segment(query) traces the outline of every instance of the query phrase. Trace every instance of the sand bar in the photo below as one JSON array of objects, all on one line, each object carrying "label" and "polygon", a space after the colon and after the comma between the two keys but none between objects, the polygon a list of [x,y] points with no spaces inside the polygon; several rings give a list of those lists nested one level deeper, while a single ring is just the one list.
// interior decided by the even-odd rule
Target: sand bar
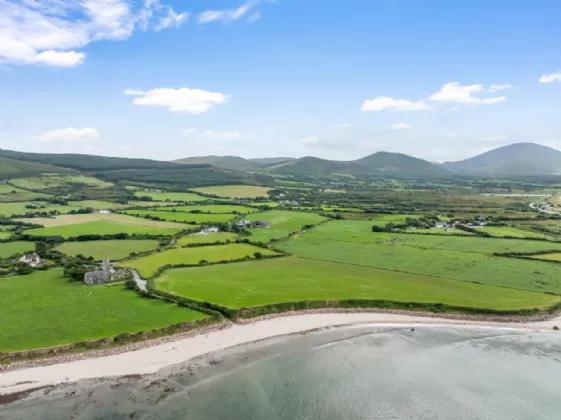
[{"label": "sand bar", "polygon": [[433,325],[466,325],[543,330],[550,330],[557,325],[561,327],[561,318],[540,322],[518,323],[500,323],[473,321],[383,313],[318,313],[314,314],[300,314],[261,320],[257,322],[245,324],[235,324],[227,328],[173,341],[146,347],[133,351],[51,365],[34,367],[0,373],[0,395],[4,395],[50,385],[87,379],[138,374],[147,374],[154,373],[164,367],[184,362],[201,355],[239,345],[278,336],[309,331],[316,329],[336,326],[366,324],[395,324],[408,325],[412,324]]}]

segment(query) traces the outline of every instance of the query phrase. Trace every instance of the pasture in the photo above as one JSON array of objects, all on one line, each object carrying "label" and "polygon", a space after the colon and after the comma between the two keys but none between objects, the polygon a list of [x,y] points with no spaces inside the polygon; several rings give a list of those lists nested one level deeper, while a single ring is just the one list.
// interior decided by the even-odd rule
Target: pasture
[{"label": "pasture", "polygon": [[5,259],[17,254],[21,254],[35,250],[35,242],[15,241],[17,242],[10,242],[0,243],[0,259]]},{"label": "pasture", "polygon": [[17,276],[0,279],[0,316],[1,322],[0,347],[2,352],[18,351],[48,347],[115,336],[124,333],[134,333],[202,319],[207,315],[159,300],[140,297],[133,291],[126,290],[123,286],[108,287],[104,286],[88,286],[84,284],[70,283],[67,278],[62,278],[62,269],[52,269],[23,276]]},{"label": "pasture", "polygon": [[[355,240],[330,240],[322,235],[315,236],[316,230],[283,243],[279,246],[285,251],[299,257],[344,263],[463,281],[480,283],[541,292],[561,293],[561,264],[493,256],[485,253],[495,250],[499,252],[509,252],[505,249],[492,243],[500,240],[504,245],[512,240],[484,238],[422,235],[373,234],[376,239],[367,243]],[[510,250],[520,252],[524,247],[536,250],[559,249],[559,244],[518,240],[513,240]],[[521,243],[518,247],[514,243]]]},{"label": "pasture", "polygon": [[164,208],[156,209],[151,209],[154,210],[168,211],[185,212],[189,213],[192,212],[197,212],[217,214],[230,214],[234,213],[245,214],[251,213],[259,211],[259,209],[257,209],[240,205],[230,204],[212,204],[208,205],[200,205],[180,206],[174,207],[171,209]]},{"label": "pasture", "polygon": [[169,236],[173,235],[179,231],[179,229],[167,229],[134,225],[105,221],[94,221],[83,223],[44,228],[29,229],[24,231],[24,234],[47,237],[52,236],[60,236],[66,239],[86,235],[113,235],[123,233],[130,235],[140,235]]},{"label": "pasture", "polygon": [[105,221],[119,223],[127,225],[140,226],[155,228],[170,229],[185,229],[186,225],[163,221],[157,221],[120,214],[112,213],[107,214],[93,213],[86,214],[62,215],[50,218],[16,219],[22,221],[41,225],[45,227],[53,227],[80,224],[90,222]]},{"label": "pasture", "polygon": [[33,177],[14,179],[10,181],[12,184],[25,189],[36,190],[41,190],[53,188],[58,188],[70,186],[73,184],[77,184],[86,185],[91,187],[106,188],[111,187],[113,184],[100,180],[96,178],[79,175],[58,175],[54,174],[44,175],[40,177]]},{"label": "pasture", "polygon": [[252,221],[262,220],[270,222],[272,226],[265,228],[254,228],[250,229],[252,234],[250,240],[256,242],[268,242],[274,239],[276,240],[284,238],[295,232],[299,231],[305,225],[315,225],[327,219],[315,213],[277,210],[272,210],[264,212],[251,214],[245,217],[245,220]]},{"label": "pasture", "polygon": [[167,265],[198,264],[203,260],[210,262],[215,262],[232,260],[247,257],[254,258],[254,253],[259,252],[263,255],[274,255],[276,252],[246,244],[228,244],[223,245],[199,247],[177,248],[151,254],[137,259],[127,261],[121,266],[137,269],[142,277],[147,278],[151,277],[157,272],[159,268]]},{"label": "pasture", "polygon": [[486,227],[476,229],[479,231],[485,232],[490,234],[496,237],[505,237],[505,236],[521,238],[548,238],[548,236],[540,233],[522,229],[510,226],[484,226]]},{"label": "pasture", "polygon": [[13,202],[34,200],[38,200],[43,199],[50,195],[28,191],[19,188],[12,185],[4,184],[0,184],[0,202]]},{"label": "pasture", "polygon": [[206,201],[210,199],[196,194],[191,193],[179,192],[163,192],[141,191],[135,191],[134,195],[137,197],[141,197],[146,196],[151,198],[155,201],[161,201],[184,202],[195,202]]},{"label": "pasture", "polygon": [[220,214],[198,213],[191,213],[178,211],[142,210],[123,210],[122,213],[138,217],[150,216],[157,217],[166,221],[201,224],[206,223],[227,222],[237,217],[235,214]]},{"label": "pasture", "polygon": [[542,254],[529,256],[529,257],[537,260],[550,261],[557,262],[561,262],[561,252],[559,253]]},{"label": "pasture", "polygon": [[90,241],[68,242],[62,244],[54,249],[70,256],[75,256],[80,254],[86,257],[92,257],[98,261],[105,259],[116,261],[127,257],[132,253],[140,253],[152,250],[158,247],[158,241],[154,240],[103,240],[99,241]]},{"label": "pasture", "polygon": [[235,198],[253,198],[266,197],[270,188],[266,187],[246,185],[227,185],[223,186],[218,186],[195,188],[191,190],[206,194],[215,195],[220,197]]},{"label": "pasture", "polygon": [[439,278],[344,264],[287,257],[257,261],[235,263],[235,269],[227,265],[216,265],[204,267],[170,269],[154,280],[154,284],[159,289],[196,300],[210,302],[235,309],[279,303],[309,300],[371,299],[405,302],[438,303],[468,307],[495,309],[505,309],[542,308],[551,306],[559,302],[561,298],[556,296],[456,281]]},{"label": "pasture", "polygon": [[211,233],[207,235],[202,235],[196,234],[183,236],[177,240],[177,246],[184,246],[196,244],[203,244],[219,242],[222,243],[226,243],[226,241],[234,241],[238,238],[237,234],[229,232],[218,232],[214,233]]}]

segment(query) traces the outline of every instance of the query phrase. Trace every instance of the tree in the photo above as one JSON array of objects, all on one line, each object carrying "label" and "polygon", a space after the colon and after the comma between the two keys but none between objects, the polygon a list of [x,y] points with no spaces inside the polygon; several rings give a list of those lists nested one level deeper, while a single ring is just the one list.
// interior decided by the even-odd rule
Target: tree
[{"label": "tree", "polygon": [[372,228],[372,232],[382,232],[385,230],[381,227],[376,225],[373,225]]},{"label": "tree", "polygon": [[262,259],[263,257],[262,253],[260,252],[256,252],[253,254],[256,259]]}]

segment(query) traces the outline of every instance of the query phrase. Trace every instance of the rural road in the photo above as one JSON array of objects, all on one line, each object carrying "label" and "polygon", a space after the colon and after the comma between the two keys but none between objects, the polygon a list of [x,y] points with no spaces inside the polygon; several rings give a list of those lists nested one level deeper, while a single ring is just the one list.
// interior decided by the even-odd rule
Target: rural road
[{"label": "rural road", "polygon": [[537,205],[541,203],[538,203],[533,202],[529,204],[530,208],[531,208],[540,212],[546,213],[548,214],[552,214],[555,213],[546,209],[542,209]]},{"label": "rural road", "polygon": [[137,285],[142,291],[147,292],[147,281],[142,279],[141,278],[136,270],[131,270],[133,274],[134,279]]}]

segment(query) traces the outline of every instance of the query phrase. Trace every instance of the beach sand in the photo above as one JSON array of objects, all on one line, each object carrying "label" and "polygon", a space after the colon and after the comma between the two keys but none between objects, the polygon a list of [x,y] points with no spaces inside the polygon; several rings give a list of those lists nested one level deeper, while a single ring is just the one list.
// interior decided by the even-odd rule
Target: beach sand
[{"label": "beach sand", "polygon": [[434,315],[427,316],[407,315],[388,313],[360,312],[356,313],[299,313],[278,317],[268,318],[245,324],[234,324],[227,328],[203,332],[201,334],[157,344],[143,343],[138,350],[124,352],[98,357],[90,357],[101,353],[92,352],[81,355],[82,359],[63,363],[9,370],[0,374],[0,395],[7,395],[47,386],[87,379],[155,373],[164,367],[184,362],[211,352],[222,350],[235,346],[279,336],[306,332],[319,329],[341,326],[372,324],[419,325],[466,325],[539,330],[551,330],[555,326],[561,327],[561,317],[541,322],[521,322],[505,323],[478,321],[462,319],[439,318]]}]

